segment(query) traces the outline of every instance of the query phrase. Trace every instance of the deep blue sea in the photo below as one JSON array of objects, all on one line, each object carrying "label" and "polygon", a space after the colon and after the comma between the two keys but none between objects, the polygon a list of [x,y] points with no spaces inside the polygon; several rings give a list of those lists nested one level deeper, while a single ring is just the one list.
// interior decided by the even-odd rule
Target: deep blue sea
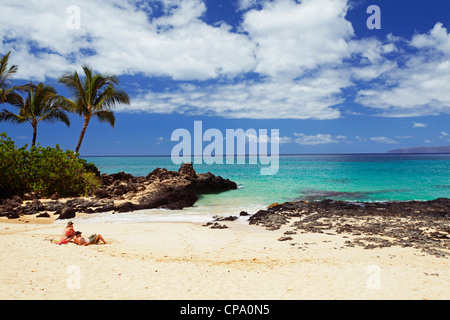
[{"label": "deep blue sea", "polygon": [[[213,215],[238,215],[241,210],[253,213],[275,202],[302,200],[314,201],[328,198],[337,200],[356,201],[430,200],[442,197],[450,198],[450,154],[437,155],[421,154],[409,155],[387,154],[364,154],[352,155],[345,155],[298,155],[280,156],[278,174],[266,176],[261,175],[260,165],[246,164],[194,164],[194,168],[198,173],[211,172],[234,181],[238,184],[238,189],[218,194],[203,195],[194,207],[176,211],[160,210],[145,210],[141,212],[117,214],[92,215],[91,219],[113,222],[168,221],[210,221]],[[178,170],[179,166],[173,163],[170,157],[84,157],[89,161],[97,165],[101,172],[110,174],[122,171],[138,176],[146,175],[157,167]]]}]

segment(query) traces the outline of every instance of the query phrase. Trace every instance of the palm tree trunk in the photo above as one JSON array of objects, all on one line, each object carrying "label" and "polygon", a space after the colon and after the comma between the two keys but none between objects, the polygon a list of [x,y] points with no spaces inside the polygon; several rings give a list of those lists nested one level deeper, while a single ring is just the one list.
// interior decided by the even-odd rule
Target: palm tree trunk
[{"label": "palm tree trunk", "polygon": [[79,150],[81,146],[82,141],[83,141],[86,130],[89,123],[90,119],[89,117],[85,117],[85,120],[84,125],[81,132],[76,149],[75,148],[75,153],[79,153]]},{"label": "palm tree trunk", "polygon": [[32,147],[34,147],[36,142],[37,132],[37,124],[33,124],[32,127],[33,125],[33,132]]}]

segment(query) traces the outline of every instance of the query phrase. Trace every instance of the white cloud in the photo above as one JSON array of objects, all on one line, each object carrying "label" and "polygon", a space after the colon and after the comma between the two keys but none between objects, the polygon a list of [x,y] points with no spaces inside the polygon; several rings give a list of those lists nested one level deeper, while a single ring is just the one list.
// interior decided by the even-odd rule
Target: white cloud
[{"label": "white cloud", "polygon": [[239,11],[245,11],[249,9],[251,9],[260,5],[262,6],[271,1],[272,0],[238,0],[236,4]]},{"label": "white cloud", "polygon": [[[219,79],[217,83],[190,88],[182,84],[175,91],[142,93],[132,98],[132,105],[119,109],[160,113],[209,114],[232,118],[258,118],[336,119],[342,115],[338,107],[344,102],[340,90],[352,85],[349,72],[336,69],[350,53],[347,41],[353,34],[352,26],[345,18],[347,0],[305,0],[300,3],[288,0],[248,2],[250,8],[259,3],[263,8],[244,12],[241,32],[232,32],[231,27],[224,23],[213,26],[201,20],[207,9],[202,0],[163,0],[163,16],[153,17],[151,3],[140,1],[77,1],[81,15],[80,29],[67,29],[67,3],[44,0],[37,3],[13,0],[6,0],[2,3],[0,35],[10,35],[8,43],[0,36],[0,52],[15,49],[10,60],[20,66],[18,78],[43,80],[47,77],[56,78],[66,71],[77,69],[83,64],[91,65],[98,71],[122,75],[167,76],[174,80],[198,80]],[[260,75],[259,80],[240,80],[239,75],[254,71]],[[307,70],[309,75],[298,78]]]},{"label": "white cloud", "polygon": [[430,30],[428,34],[419,34],[415,35],[411,41],[411,45],[420,48],[430,48],[438,51],[445,54],[449,57],[450,55],[450,36],[445,28],[442,23],[439,22],[435,24],[434,29]]},{"label": "white cloud", "polygon": [[260,81],[250,80],[238,83],[216,84],[193,89],[189,86],[179,86],[177,90],[169,92],[149,92],[133,99],[131,106],[122,106],[120,110],[125,111],[148,111],[156,113],[179,113],[195,115],[201,114],[218,115],[229,118],[241,118],[264,119],[276,118],[281,119],[337,119],[342,115],[337,106],[344,101],[340,96],[341,89],[347,85],[347,80],[341,78],[337,72],[327,71],[325,74],[321,73],[317,75],[294,82],[288,81],[274,81],[268,80]]},{"label": "white cloud", "polygon": [[414,128],[422,128],[426,127],[426,124],[422,123],[414,122],[413,125]]},{"label": "white cloud", "polygon": [[44,0],[37,2],[4,0],[0,13],[0,53],[14,49],[14,55],[10,58],[21,67],[18,77],[43,79],[47,77],[58,77],[64,71],[72,69],[86,63],[103,72],[110,72],[118,75],[142,73],[149,76],[169,76],[177,80],[203,80],[223,76],[231,76],[252,70],[255,64],[254,45],[245,35],[231,32],[228,25],[210,26],[200,19],[207,9],[201,0],[165,1],[167,15],[149,20],[148,11],[143,9],[142,1],[94,1],[80,0],[75,4],[80,8],[81,18],[80,29],[68,29],[66,23],[70,16],[66,11],[68,4],[63,1]]},{"label": "white cloud", "polygon": [[411,117],[429,115],[438,115],[444,113],[450,113],[450,97],[447,93],[450,83],[450,36],[441,23],[437,23],[429,33],[415,35],[410,41],[406,42],[408,51],[403,52],[402,59],[406,61],[400,66],[393,68],[387,73],[383,73],[379,79],[384,81],[377,86],[364,90],[359,91],[356,101],[366,106],[379,110],[381,116],[400,117]]},{"label": "white cloud", "polygon": [[448,141],[450,141],[450,134],[444,131],[441,131],[440,134],[439,138],[444,139]]},{"label": "white cloud", "polygon": [[337,136],[333,136],[329,134],[306,135],[302,133],[294,133],[295,138],[294,141],[295,142],[302,145],[315,145],[322,144],[339,143],[343,141],[346,137],[341,135]]},{"label": "white cloud", "polygon": [[398,50],[391,35],[388,35],[386,39],[387,43],[383,43],[381,40],[374,38],[363,38],[349,41],[349,47],[352,55],[352,59],[356,62],[351,66],[352,78],[358,81],[370,81],[376,79],[385,74],[397,68],[398,66],[396,60],[390,60],[385,56],[398,51]]},{"label": "white cloud", "polygon": [[292,139],[291,138],[286,136],[280,137],[273,137],[263,134],[256,135],[250,133],[250,134],[245,136],[249,143],[250,142],[263,143],[272,143],[272,140],[277,143],[280,144],[284,144],[291,143]]},{"label": "white cloud", "polygon": [[258,63],[255,69],[258,73],[275,77],[279,76],[293,78],[298,77],[308,70],[312,70],[321,65],[330,64],[336,66],[345,58],[350,56],[349,47],[347,41],[354,35],[351,23],[345,19],[347,9],[346,0],[304,0],[300,3],[293,1],[280,0],[271,2],[266,2],[262,10],[250,10],[245,14],[242,29],[248,33],[250,38],[256,45],[255,53]]},{"label": "white cloud", "polygon": [[369,81],[375,79],[388,72],[395,69],[397,66],[396,62],[390,61],[386,61],[380,64],[372,64],[362,67],[356,67],[352,68],[352,77],[357,80]]},{"label": "white cloud", "polygon": [[375,142],[387,144],[396,144],[399,143],[391,138],[386,137],[382,136],[378,137],[371,137],[370,140]]},{"label": "white cloud", "polygon": [[[417,34],[409,41],[391,34],[383,41],[372,38],[356,39],[352,25],[346,18],[349,2],[345,0],[240,0],[236,3],[243,20],[237,31],[223,22],[212,25],[204,21],[208,8],[203,0],[99,0],[95,1],[81,0],[73,2],[46,0],[37,1],[15,0],[3,0],[0,12],[0,52],[5,53],[13,49],[10,62],[19,65],[18,79],[44,80],[57,77],[86,63],[99,71],[122,75],[142,74],[147,77],[167,77],[176,81],[175,90],[141,93],[132,98],[132,105],[119,110],[172,113],[217,115],[230,118],[335,119],[345,114],[343,89],[356,87],[355,82],[363,82],[367,87],[357,93],[356,102],[375,110],[382,116],[417,116],[450,113],[450,97],[447,93],[450,83],[450,34],[439,22],[427,34]],[[79,6],[81,15],[80,29],[67,29],[68,5]],[[187,80],[195,80],[202,84],[191,88],[182,84]],[[255,76],[250,79],[244,76],[249,73]]]}]

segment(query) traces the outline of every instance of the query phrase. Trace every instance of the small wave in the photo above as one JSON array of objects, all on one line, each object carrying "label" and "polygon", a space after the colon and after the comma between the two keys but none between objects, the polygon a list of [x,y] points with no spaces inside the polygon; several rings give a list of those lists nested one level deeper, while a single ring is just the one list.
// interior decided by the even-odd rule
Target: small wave
[{"label": "small wave", "polygon": [[[123,213],[118,213],[108,212],[84,215],[81,215],[71,220],[76,224],[95,224],[110,223],[114,224],[131,223],[162,222],[187,222],[200,223],[207,222],[212,220],[212,215],[205,215],[194,214],[167,212],[150,212],[147,210],[140,210],[138,211]],[[61,224],[67,223],[63,221],[56,223]],[[163,211],[169,211],[168,209]]]},{"label": "small wave", "polygon": [[[110,223],[114,224],[129,223],[173,222],[202,223],[210,222],[216,217],[235,216],[239,217],[240,211],[246,211],[249,215],[267,207],[259,204],[230,204],[228,205],[206,205],[196,206],[179,210],[155,209],[140,210],[126,213],[117,213],[109,212],[89,214],[80,215],[71,220],[76,224],[95,224]],[[68,221],[62,220],[56,220],[54,224],[64,224]],[[246,217],[242,217],[241,221],[247,221]]]}]

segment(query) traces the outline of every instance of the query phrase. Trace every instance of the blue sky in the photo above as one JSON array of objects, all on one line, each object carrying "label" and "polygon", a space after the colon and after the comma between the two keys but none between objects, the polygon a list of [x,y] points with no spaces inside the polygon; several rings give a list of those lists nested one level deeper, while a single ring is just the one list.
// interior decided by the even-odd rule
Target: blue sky
[{"label": "blue sky", "polygon": [[[408,147],[450,145],[450,2],[443,0],[420,1],[310,0],[297,1],[291,0],[169,0],[59,1],[43,0],[38,2],[3,0],[0,15],[0,55],[12,51],[10,62],[20,66],[15,83],[43,81],[54,86],[60,94],[68,95],[67,90],[56,83],[59,76],[87,64],[99,72],[108,72],[119,76],[121,87],[130,94],[133,103],[116,109],[115,129],[94,119],[89,126],[80,151],[82,155],[154,155],[169,154],[176,143],[169,140],[173,131],[181,127],[193,131],[194,121],[202,120],[204,129],[217,128],[225,134],[225,129],[280,129],[280,153],[373,153]],[[45,146],[58,144],[65,149],[74,149],[83,123],[79,116],[71,115],[71,125],[40,123],[37,142]],[[0,123],[0,131],[5,131],[20,145],[31,142],[32,126]],[[366,21],[370,16],[366,11],[371,4],[381,8],[381,29],[367,29]]]}]

